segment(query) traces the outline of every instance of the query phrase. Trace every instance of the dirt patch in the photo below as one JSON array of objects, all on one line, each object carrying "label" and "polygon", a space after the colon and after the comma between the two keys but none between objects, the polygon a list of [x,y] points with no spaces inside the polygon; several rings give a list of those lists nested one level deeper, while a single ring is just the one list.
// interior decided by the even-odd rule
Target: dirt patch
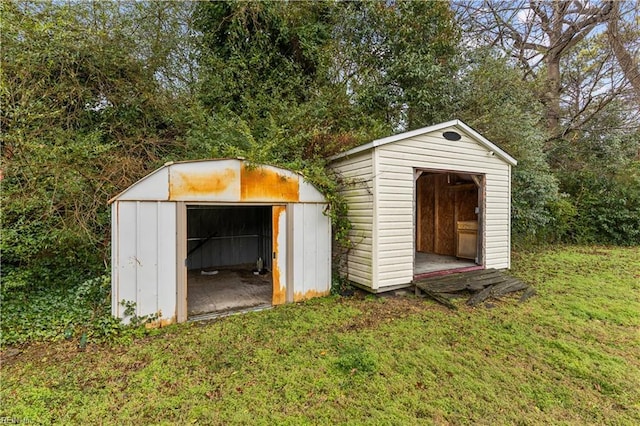
[{"label": "dirt patch", "polygon": [[361,298],[354,296],[353,298],[345,299],[344,303],[348,303],[353,307],[361,310],[362,314],[340,328],[342,331],[346,331],[364,328],[375,328],[381,324],[404,318],[427,311],[438,310],[446,310],[446,308],[439,306],[418,297],[395,293],[374,296],[368,295]]},{"label": "dirt patch", "polygon": [[88,345],[82,351],[78,347],[78,339],[74,339],[69,341],[47,342],[37,342],[24,346],[8,348],[4,350],[0,353],[0,361],[3,367],[7,367],[17,363],[23,364],[30,363],[35,367],[58,363],[66,363],[78,357],[96,354],[104,351],[107,345],[95,344]]}]

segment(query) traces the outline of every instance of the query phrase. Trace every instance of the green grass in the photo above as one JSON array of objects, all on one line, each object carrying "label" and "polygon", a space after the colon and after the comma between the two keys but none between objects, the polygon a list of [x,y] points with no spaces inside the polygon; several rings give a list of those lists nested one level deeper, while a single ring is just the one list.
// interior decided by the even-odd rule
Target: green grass
[{"label": "green grass", "polygon": [[77,351],[75,342],[34,343],[2,363],[1,416],[38,423],[79,424],[431,424],[595,424],[640,425],[640,248],[566,247],[515,255],[513,273],[535,286],[539,294],[522,305],[509,297],[492,308],[468,308],[463,305],[454,313],[427,300],[415,298],[324,298],[204,323],[170,326],[157,334],[126,345],[113,346],[90,344],[85,351]]}]

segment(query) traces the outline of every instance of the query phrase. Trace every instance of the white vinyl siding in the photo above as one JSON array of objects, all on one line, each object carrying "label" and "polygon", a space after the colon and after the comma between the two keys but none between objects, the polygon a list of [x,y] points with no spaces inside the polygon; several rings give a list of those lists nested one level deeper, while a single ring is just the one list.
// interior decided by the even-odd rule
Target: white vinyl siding
[{"label": "white vinyl siding", "polygon": [[376,166],[378,217],[378,239],[379,289],[412,283],[413,274],[415,207],[415,169],[445,170],[485,175],[486,182],[485,263],[486,268],[505,268],[509,266],[509,216],[510,212],[509,179],[510,168],[502,159],[488,155],[487,149],[465,135],[459,141],[451,142],[443,139],[436,134],[425,134],[377,147],[379,162]]},{"label": "white vinyl siding", "polygon": [[373,246],[373,222],[374,200],[372,182],[373,184],[373,167],[372,152],[368,151],[351,157],[342,159],[333,165],[334,169],[341,174],[347,184],[342,192],[349,206],[348,217],[352,225],[350,236],[354,246],[348,254],[346,270],[342,271],[349,280],[366,287],[373,288],[372,254]]},{"label": "white vinyl siding", "polygon": [[485,258],[485,266],[488,268],[502,269],[510,267],[510,188],[510,166],[505,164],[503,170],[492,172],[487,174],[486,183],[486,199],[485,203],[486,207],[485,242],[486,251]]}]

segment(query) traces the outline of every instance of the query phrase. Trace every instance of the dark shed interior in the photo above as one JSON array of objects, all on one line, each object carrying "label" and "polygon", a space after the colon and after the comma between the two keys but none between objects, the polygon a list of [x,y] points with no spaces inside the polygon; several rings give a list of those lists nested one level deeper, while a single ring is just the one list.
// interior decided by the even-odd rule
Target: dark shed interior
[{"label": "dark shed interior", "polygon": [[251,264],[255,265],[258,258],[262,258],[266,269],[271,269],[272,237],[271,206],[189,206],[187,213],[187,266],[188,270],[213,268],[236,265]]},{"label": "dark shed interior", "polygon": [[474,260],[478,258],[477,247],[481,230],[479,222],[482,190],[478,187],[483,178],[479,176],[453,172],[423,172],[416,182],[416,251],[422,253]]},{"label": "dark shed interior", "polygon": [[[271,305],[273,296],[271,271],[272,261],[272,206],[206,206],[187,206],[187,300],[188,319],[203,319],[241,310]],[[263,269],[258,272],[257,261],[261,257]]]}]

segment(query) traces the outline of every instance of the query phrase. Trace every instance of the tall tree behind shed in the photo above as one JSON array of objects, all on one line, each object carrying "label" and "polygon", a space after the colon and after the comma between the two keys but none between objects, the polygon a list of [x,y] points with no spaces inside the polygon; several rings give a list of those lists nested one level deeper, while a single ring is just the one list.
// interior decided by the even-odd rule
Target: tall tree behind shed
[{"label": "tall tree behind shed", "polygon": [[[634,2],[630,1],[626,3],[615,1],[612,4],[611,20],[609,19],[607,27],[607,35],[613,51],[626,78],[632,86],[636,104],[640,107],[640,2]],[[629,19],[622,19],[626,15],[632,15]]]},{"label": "tall tree behind shed", "polygon": [[[489,44],[500,48],[517,62],[523,71],[524,79],[541,79],[544,83],[544,89],[540,96],[545,105],[545,118],[548,135],[547,149],[553,148],[553,141],[563,138],[586,123],[593,115],[594,110],[602,110],[611,102],[627,92],[634,77],[633,66],[633,56],[637,49],[637,42],[619,43],[618,62],[606,62],[600,71],[592,75],[594,80],[584,85],[579,97],[581,104],[577,109],[563,109],[562,103],[576,101],[567,99],[568,95],[563,78],[563,63],[568,56],[585,42],[598,37],[606,31],[613,35],[612,40],[621,41],[623,32],[627,38],[633,31],[628,28],[637,17],[637,6],[632,7],[634,2],[521,0],[513,1],[500,1],[487,0],[475,2],[455,2],[458,15],[465,28],[466,35],[474,35],[481,44]],[[599,48],[610,49],[608,44],[601,44]],[[630,126],[638,124],[631,121]],[[622,33],[620,27],[626,28]]]}]

